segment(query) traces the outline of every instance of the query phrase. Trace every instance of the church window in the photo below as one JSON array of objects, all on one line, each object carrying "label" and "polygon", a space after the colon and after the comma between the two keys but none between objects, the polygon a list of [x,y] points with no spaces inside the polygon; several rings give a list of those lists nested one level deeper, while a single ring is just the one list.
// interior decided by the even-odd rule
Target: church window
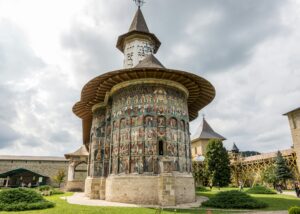
[{"label": "church window", "polygon": [[160,140],[159,143],[159,155],[164,155],[164,144],[162,140]]}]

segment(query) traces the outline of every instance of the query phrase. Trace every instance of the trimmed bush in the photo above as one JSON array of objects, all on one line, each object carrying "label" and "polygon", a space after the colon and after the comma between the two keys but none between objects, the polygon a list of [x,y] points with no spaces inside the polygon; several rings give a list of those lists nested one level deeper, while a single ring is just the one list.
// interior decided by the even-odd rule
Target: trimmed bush
[{"label": "trimmed bush", "polygon": [[23,188],[20,188],[16,189],[7,189],[0,192],[0,210],[7,211],[19,211],[28,210],[43,209],[47,208],[54,207],[55,204],[51,202],[45,200],[40,194],[33,190]]},{"label": "trimmed bush", "polygon": [[246,191],[245,192],[249,194],[276,194],[276,192],[275,191],[268,188],[264,186],[255,186],[251,188]]},{"label": "trimmed bush", "polygon": [[267,204],[263,202],[258,201],[247,194],[236,190],[231,191],[220,192],[215,195],[215,196],[211,197],[208,201],[202,203],[202,206],[208,207],[221,208],[227,208],[246,209],[252,209],[263,208],[267,207]]},{"label": "trimmed bush", "polygon": [[295,206],[290,208],[289,207],[288,213],[291,214],[300,214],[300,207]]},{"label": "trimmed bush", "polygon": [[38,190],[42,192],[43,191],[48,191],[52,189],[52,187],[48,185],[44,185],[39,187],[38,186]]}]

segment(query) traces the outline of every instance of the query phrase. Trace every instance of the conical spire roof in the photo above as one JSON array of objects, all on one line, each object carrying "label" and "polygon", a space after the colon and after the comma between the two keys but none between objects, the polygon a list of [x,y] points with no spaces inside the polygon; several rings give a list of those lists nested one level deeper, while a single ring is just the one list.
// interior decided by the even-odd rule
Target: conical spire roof
[{"label": "conical spire roof", "polygon": [[152,40],[154,44],[155,48],[154,49],[154,53],[156,53],[159,48],[161,44],[161,43],[158,38],[154,34],[150,32],[147,25],[141,10],[139,7],[133,19],[128,32],[124,34],[119,36],[116,47],[122,52],[124,52],[124,45],[126,38],[131,37],[133,37],[133,35],[145,36],[148,39]]},{"label": "conical spire roof", "polygon": [[142,9],[138,8],[130,26],[129,31],[129,32],[134,31],[138,31],[143,32],[150,33],[145,20],[141,10]]},{"label": "conical spire roof", "polygon": [[134,67],[136,68],[140,68],[144,67],[149,68],[164,68],[164,67],[158,59],[152,54],[150,54],[141,61],[139,61],[141,62]]},{"label": "conical spire roof", "polygon": [[194,134],[193,139],[215,139],[226,140],[226,138],[219,134],[214,131],[208,123],[204,117],[203,116],[203,120],[195,135]]},{"label": "conical spire roof", "polygon": [[231,150],[231,151],[235,153],[238,153],[239,151],[239,150],[235,143],[234,142]]}]

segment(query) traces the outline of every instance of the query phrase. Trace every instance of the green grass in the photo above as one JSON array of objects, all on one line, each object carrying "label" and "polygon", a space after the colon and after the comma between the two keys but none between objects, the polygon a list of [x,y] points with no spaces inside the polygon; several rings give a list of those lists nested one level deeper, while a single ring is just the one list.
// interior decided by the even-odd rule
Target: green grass
[{"label": "green grass", "polygon": [[[287,210],[292,206],[300,206],[300,199],[297,198],[293,196],[291,196],[280,194],[249,194],[258,200],[264,202],[268,204],[268,208],[259,209],[262,210],[267,210],[271,211],[278,210]],[[218,192],[220,191],[237,190],[237,188],[221,188],[221,190],[219,190],[215,188],[212,189],[214,190],[207,192],[201,192],[197,191],[197,195],[206,196],[206,197],[210,197],[214,195]],[[248,189],[246,188],[243,190],[245,191]]]},{"label": "green grass", "polygon": [[[21,214],[154,214],[159,213],[156,209],[148,208],[132,208],[110,207],[104,207],[88,206],[69,204],[64,200],[59,197],[65,196],[69,196],[74,193],[65,193],[67,194],[50,196],[44,197],[48,200],[56,203],[56,206],[53,208],[42,210],[31,211],[13,212],[1,212],[1,214],[12,214],[16,213]],[[300,206],[300,199],[296,198],[297,197],[275,194],[277,195],[258,195],[252,194],[252,196],[259,200],[263,201],[269,205],[269,207],[261,210],[285,210],[287,211],[289,207],[294,206]],[[165,209],[160,212],[163,214],[177,213],[194,214],[205,214],[207,208],[198,208],[194,209]],[[212,209],[214,214],[244,213],[244,211],[238,210],[228,210]],[[199,195],[210,197],[215,194],[220,190],[213,188],[213,191],[203,192],[197,192],[198,196]],[[221,191],[235,190],[238,188],[221,188]]]},{"label": "green grass", "polygon": [[[71,204],[68,203],[64,200],[59,197],[65,196],[69,196],[74,193],[65,193],[67,194],[50,196],[44,197],[50,201],[56,203],[56,206],[53,208],[42,210],[27,211],[17,212],[1,212],[1,214],[12,214],[16,213],[23,214],[123,214],[121,213],[128,214],[154,214],[159,213],[156,209],[152,208],[136,208],[114,207],[105,207],[87,206]],[[163,214],[178,213],[205,214],[207,209],[203,208],[198,208],[196,209],[190,209],[186,210],[178,209],[165,209],[160,212]],[[212,213],[216,214],[220,214],[241,213],[237,212],[216,210]]]}]

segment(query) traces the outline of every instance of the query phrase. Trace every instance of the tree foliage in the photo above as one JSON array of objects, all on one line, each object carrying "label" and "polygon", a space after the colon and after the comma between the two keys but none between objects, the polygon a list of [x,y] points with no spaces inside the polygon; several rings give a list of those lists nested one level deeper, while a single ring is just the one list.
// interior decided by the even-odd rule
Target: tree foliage
[{"label": "tree foliage", "polygon": [[282,155],[280,151],[278,151],[277,154],[275,165],[275,171],[276,177],[278,181],[283,181],[285,183],[287,179],[289,179],[293,178],[293,175],[291,171],[287,165],[285,160]]},{"label": "tree foliage", "polygon": [[57,174],[53,177],[53,180],[58,184],[59,188],[62,182],[63,183],[65,179],[66,175],[64,170],[58,170]]},{"label": "tree foliage", "polygon": [[268,184],[269,184],[273,185],[274,189],[276,184],[278,179],[277,180],[276,171],[276,166],[274,165],[270,165],[266,170],[262,171],[261,175],[262,181]]},{"label": "tree foliage", "polygon": [[220,187],[227,186],[230,182],[230,163],[227,151],[226,151],[221,140],[213,139],[209,141],[205,158],[205,163],[206,169],[210,177],[211,181],[214,186],[218,186]]},{"label": "tree foliage", "polygon": [[208,184],[208,179],[209,181],[208,175],[203,162],[195,161],[193,161],[192,166],[192,170],[196,185],[197,186],[207,186]]}]

